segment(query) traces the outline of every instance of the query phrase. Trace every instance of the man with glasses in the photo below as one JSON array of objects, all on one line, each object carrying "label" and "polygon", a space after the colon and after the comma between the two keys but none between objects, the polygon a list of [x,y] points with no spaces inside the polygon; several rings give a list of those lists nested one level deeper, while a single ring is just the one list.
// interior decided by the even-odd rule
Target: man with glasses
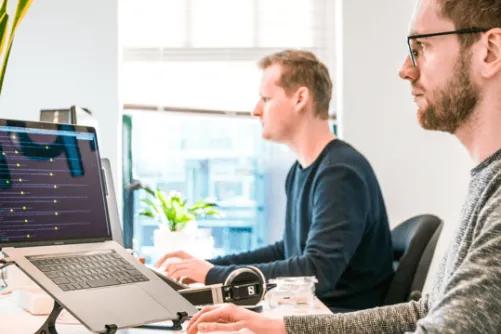
[{"label": "man with glasses", "polygon": [[455,135],[467,150],[476,167],[472,170],[468,195],[462,211],[460,224],[436,276],[431,293],[417,301],[345,314],[290,317],[283,319],[268,319],[260,315],[232,306],[206,308],[193,318],[188,328],[188,333],[220,331],[236,331],[244,328],[257,334],[270,333],[490,333],[501,333],[501,42],[501,0],[420,0],[408,41],[410,52],[400,71],[400,78],[410,81],[420,124],[426,129],[448,132]]}]

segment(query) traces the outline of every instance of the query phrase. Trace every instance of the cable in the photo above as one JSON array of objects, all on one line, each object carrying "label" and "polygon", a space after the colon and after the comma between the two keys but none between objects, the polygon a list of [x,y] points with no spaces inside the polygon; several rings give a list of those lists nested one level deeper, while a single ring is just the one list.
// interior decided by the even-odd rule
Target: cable
[{"label": "cable", "polygon": [[9,266],[14,264],[16,263],[5,258],[1,258],[3,259],[0,259],[0,264],[4,264],[0,267],[1,274],[1,278],[3,282],[3,286],[0,286],[0,290],[8,287],[8,285],[5,279],[5,271],[4,269]]},{"label": "cable", "polygon": [[8,285],[5,279],[5,274],[4,267],[2,267],[1,270],[1,278],[3,282],[3,286],[0,287],[0,289],[3,289],[8,287]]}]

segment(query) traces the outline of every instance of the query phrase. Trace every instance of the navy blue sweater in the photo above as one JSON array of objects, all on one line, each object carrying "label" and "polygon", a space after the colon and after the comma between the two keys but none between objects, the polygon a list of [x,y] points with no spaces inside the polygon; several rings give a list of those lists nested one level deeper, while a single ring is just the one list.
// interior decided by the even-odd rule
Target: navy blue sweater
[{"label": "navy blue sweater", "polygon": [[209,261],[215,265],[209,272],[206,279],[206,284],[223,283],[229,273],[237,267],[247,264],[251,264],[259,268],[267,279],[288,276],[316,276],[319,282],[316,286],[316,295],[331,309],[340,311],[370,308],[381,304],[393,273],[391,236],[384,202],[378,182],[370,165],[364,156],[347,143],[338,139],[330,142],[315,161],[306,168],[302,168],[297,161],[289,171],[286,182],[287,206],[285,228],[283,240],[259,249],[243,253],[216,258]]}]

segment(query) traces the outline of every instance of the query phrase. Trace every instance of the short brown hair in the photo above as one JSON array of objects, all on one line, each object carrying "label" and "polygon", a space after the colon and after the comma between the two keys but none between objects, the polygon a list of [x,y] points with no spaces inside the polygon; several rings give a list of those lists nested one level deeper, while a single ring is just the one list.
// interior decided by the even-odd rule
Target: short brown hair
[{"label": "short brown hair", "polygon": [[284,51],[272,54],[261,59],[258,64],[259,68],[263,70],[275,64],[280,64],[282,68],[281,76],[277,84],[283,88],[288,95],[303,85],[308,88],[313,98],[314,114],[322,119],[329,119],[329,105],[332,94],[332,84],[327,67],[321,62],[317,58],[312,52],[299,50],[284,50]]},{"label": "short brown hair", "polygon": [[[497,27],[501,27],[501,0],[439,0],[438,2],[440,14],[444,17],[452,20],[455,25],[456,29],[482,28],[489,29]],[[472,34],[459,35],[460,42],[465,49],[469,47],[480,38],[480,33]]]}]

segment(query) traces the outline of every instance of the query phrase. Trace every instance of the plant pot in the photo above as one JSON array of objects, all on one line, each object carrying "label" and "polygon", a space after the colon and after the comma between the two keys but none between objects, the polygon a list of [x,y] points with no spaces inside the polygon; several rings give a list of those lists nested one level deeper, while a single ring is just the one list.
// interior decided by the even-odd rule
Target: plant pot
[{"label": "plant pot", "polygon": [[167,253],[182,250],[198,258],[203,259],[211,258],[214,244],[212,236],[205,234],[200,230],[182,231],[171,231],[167,228],[161,227],[154,231],[153,239],[154,245],[154,256],[153,261],[155,262],[162,256]]}]

